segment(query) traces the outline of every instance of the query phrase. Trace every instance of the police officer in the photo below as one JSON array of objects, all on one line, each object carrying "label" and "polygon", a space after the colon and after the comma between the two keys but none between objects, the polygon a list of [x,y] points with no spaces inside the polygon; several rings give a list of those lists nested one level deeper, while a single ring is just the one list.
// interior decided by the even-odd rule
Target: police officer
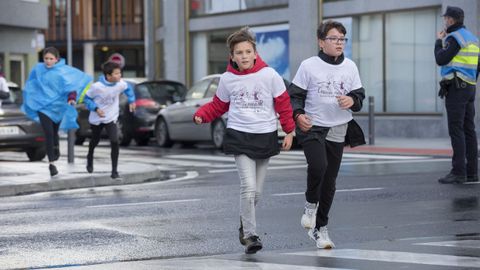
[{"label": "police officer", "polygon": [[475,110],[474,104],[476,91],[476,83],[480,69],[479,62],[479,39],[464,27],[463,23],[464,19],[464,11],[458,7],[448,6],[443,16],[445,25],[445,29],[437,34],[437,39],[435,45],[435,56],[436,62],[441,68],[442,83],[440,83],[441,87],[439,94],[441,97],[445,96],[445,103],[447,115],[449,133],[453,150],[452,165],[451,171],[445,176],[439,179],[439,182],[444,184],[455,183],[474,182],[478,181],[478,152],[477,139],[474,122]]}]

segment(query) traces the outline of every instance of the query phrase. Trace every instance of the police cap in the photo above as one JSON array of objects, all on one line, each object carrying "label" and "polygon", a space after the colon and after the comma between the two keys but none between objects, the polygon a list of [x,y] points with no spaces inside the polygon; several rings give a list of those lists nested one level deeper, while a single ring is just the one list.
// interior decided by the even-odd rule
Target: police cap
[{"label": "police cap", "polygon": [[457,21],[463,21],[464,17],[464,12],[461,8],[453,6],[447,6],[445,13],[441,16],[447,16],[452,18],[456,20]]}]

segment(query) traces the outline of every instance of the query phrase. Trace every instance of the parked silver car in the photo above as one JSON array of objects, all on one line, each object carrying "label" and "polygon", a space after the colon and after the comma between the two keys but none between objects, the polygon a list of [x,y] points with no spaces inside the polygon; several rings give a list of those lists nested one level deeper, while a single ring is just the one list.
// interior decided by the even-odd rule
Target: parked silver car
[{"label": "parked silver car", "polygon": [[226,120],[225,115],[211,123],[199,125],[193,124],[193,115],[198,108],[206,103],[210,102],[214,96],[218,86],[220,74],[215,74],[204,77],[190,88],[186,95],[185,100],[175,103],[161,110],[157,117],[155,127],[155,134],[158,145],[162,147],[171,147],[175,142],[190,143],[205,141],[213,142],[216,148],[221,148],[223,144],[223,138],[226,126]]}]

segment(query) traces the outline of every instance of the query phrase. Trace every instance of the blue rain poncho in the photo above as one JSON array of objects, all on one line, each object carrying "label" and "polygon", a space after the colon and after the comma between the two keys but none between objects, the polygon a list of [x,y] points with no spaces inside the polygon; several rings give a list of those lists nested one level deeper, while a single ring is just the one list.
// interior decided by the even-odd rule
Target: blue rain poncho
[{"label": "blue rain poncho", "polygon": [[23,93],[23,98],[22,111],[32,120],[39,122],[38,112],[41,112],[49,117],[53,122],[57,123],[61,122],[60,128],[66,130],[79,127],[76,121],[78,114],[74,106],[69,105],[67,101],[69,93],[73,91],[77,92],[77,100],[82,94],[82,92],[86,91],[92,81],[92,77],[85,73],[73,67],[66,65],[64,59],[60,59],[53,67],[49,68],[43,63],[38,63],[33,69],[26,83]]}]

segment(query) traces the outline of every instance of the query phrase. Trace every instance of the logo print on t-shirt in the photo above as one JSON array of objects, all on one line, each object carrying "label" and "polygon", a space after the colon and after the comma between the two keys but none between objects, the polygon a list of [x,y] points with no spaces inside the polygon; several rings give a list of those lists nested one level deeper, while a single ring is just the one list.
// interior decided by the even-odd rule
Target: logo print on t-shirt
[{"label": "logo print on t-shirt", "polygon": [[334,98],[337,96],[341,96],[345,95],[349,92],[347,85],[351,85],[352,84],[348,82],[349,78],[345,76],[341,76],[343,77],[339,79],[341,80],[336,80],[335,76],[331,74],[327,76],[327,80],[325,81],[321,81],[317,82],[317,93],[318,93],[320,97],[330,98]]},{"label": "logo print on t-shirt", "polygon": [[233,102],[238,109],[242,111],[257,112],[264,111],[264,101],[262,97],[262,90],[257,88],[252,90],[248,90],[245,88],[241,88],[233,92]]},{"label": "logo print on t-shirt", "polygon": [[100,95],[95,98],[95,102],[101,107],[103,108],[111,105],[115,103],[116,94],[110,94],[108,95],[102,96]]}]

